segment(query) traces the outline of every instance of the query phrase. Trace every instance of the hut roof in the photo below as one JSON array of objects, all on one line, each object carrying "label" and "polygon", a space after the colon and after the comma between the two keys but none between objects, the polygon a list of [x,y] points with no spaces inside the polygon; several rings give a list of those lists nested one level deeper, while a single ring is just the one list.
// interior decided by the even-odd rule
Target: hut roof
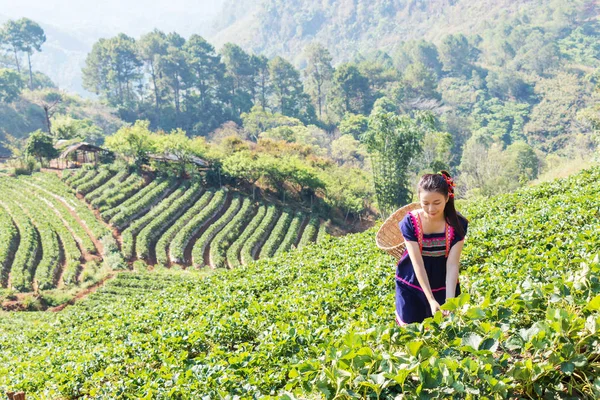
[{"label": "hut roof", "polygon": [[[156,161],[171,162],[179,162],[181,158],[176,155],[171,153],[164,154],[153,154],[149,155],[149,158]],[[208,167],[210,164],[206,161],[198,157],[194,156],[188,156],[189,161],[201,167]]]},{"label": "hut roof", "polygon": [[98,146],[97,146],[84,142],[79,142],[81,143],[76,143],[68,147],[60,154],[59,158],[65,158],[71,153],[77,151],[91,152],[95,153],[100,152],[108,152],[110,151]]}]

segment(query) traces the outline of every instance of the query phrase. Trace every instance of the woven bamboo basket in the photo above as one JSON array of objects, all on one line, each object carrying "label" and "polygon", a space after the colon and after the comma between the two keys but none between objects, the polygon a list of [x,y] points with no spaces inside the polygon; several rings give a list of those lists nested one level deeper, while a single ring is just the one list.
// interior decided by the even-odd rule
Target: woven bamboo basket
[{"label": "woven bamboo basket", "polygon": [[405,250],[405,242],[399,226],[399,223],[408,212],[421,208],[420,203],[416,202],[407,205],[397,210],[387,218],[378,231],[376,237],[376,243],[378,247],[398,259],[401,258]]}]

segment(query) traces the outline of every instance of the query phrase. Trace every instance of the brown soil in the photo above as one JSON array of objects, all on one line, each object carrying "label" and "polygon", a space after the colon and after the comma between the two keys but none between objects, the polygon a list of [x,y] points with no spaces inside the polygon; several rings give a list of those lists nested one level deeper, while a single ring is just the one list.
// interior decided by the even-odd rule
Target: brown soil
[{"label": "brown soil", "polygon": [[74,304],[78,301],[92,293],[94,293],[97,289],[105,284],[109,280],[114,278],[118,274],[114,272],[110,272],[112,273],[107,274],[104,278],[93,285],[77,293],[77,295],[67,302],[55,307],[49,308],[45,311],[56,312],[61,311],[68,306]]}]

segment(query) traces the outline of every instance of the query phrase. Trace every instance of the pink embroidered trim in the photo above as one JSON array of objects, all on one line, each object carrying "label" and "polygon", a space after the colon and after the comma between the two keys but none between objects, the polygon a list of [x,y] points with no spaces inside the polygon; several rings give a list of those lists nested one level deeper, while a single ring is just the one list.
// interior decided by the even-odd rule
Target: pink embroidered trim
[{"label": "pink embroidered trim", "polygon": [[402,326],[409,325],[401,319],[396,310],[395,313],[396,321],[399,326]]},{"label": "pink embroidered trim", "polygon": [[[423,292],[423,290],[421,287],[414,285],[400,277],[396,275],[396,279],[404,283],[409,286],[417,289]],[[432,289],[432,293],[433,292],[444,290],[446,289],[446,287],[442,287],[440,288]]]},{"label": "pink embroidered trim", "polygon": [[423,238],[422,227],[420,217],[418,213],[416,218],[412,212],[409,213],[409,214],[412,220],[413,226],[415,230],[417,237],[420,251],[422,252],[423,242]]}]

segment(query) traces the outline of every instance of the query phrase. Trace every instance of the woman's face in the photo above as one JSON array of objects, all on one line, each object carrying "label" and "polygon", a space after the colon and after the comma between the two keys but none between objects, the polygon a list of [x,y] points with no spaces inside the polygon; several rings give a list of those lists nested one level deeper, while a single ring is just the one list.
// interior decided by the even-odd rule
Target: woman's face
[{"label": "woman's face", "polygon": [[448,197],[443,195],[438,192],[420,191],[419,194],[420,205],[427,215],[433,218],[438,217],[443,214]]}]

